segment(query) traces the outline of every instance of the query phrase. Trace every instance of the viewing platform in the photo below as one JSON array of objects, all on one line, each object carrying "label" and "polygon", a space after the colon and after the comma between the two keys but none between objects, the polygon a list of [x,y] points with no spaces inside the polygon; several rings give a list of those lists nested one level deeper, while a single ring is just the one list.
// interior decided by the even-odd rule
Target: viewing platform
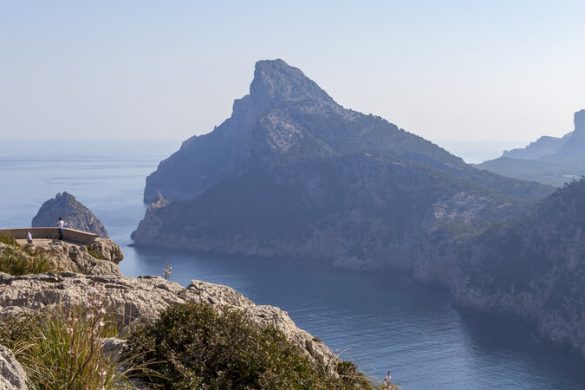
[{"label": "viewing platform", "polygon": [[[0,229],[0,235],[9,235],[18,240],[26,240],[27,232],[31,233],[33,240],[40,239],[59,239],[59,229],[56,227],[32,227],[30,228]],[[65,228],[63,231],[63,237],[64,241],[75,243],[83,245],[88,245],[94,242],[99,236],[93,233],[73,229]]]}]

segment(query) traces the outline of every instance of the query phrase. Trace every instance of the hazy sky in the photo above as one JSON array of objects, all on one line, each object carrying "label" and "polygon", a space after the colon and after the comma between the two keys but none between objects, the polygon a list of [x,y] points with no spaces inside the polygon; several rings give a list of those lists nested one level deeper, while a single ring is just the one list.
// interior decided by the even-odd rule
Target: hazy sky
[{"label": "hazy sky", "polygon": [[206,133],[230,115],[233,100],[247,93],[256,60],[281,58],[304,71],[345,107],[379,115],[398,125],[434,141],[525,141],[543,134],[561,135],[572,129],[572,114],[585,106],[585,1],[579,0],[352,1],[55,1],[0,0],[0,139],[184,139],[192,135]]}]

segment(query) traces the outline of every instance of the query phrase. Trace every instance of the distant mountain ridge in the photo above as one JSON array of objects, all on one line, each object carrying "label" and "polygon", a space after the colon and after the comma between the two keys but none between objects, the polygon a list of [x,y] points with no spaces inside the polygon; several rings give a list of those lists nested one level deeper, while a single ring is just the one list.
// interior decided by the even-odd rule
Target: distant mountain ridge
[{"label": "distant mountain ridge", "polygon": [[580,110],[574,114],[574,130],[559,138],[548,136],[541,137],[524,148],[520,148],[509,151],[504,151],[502,157],[479,164],[479,168],[506,176],[527,180],[533,180],[548,184],[559,186],[585,175],[585,110]]},{"label": "distant mountain ridge", "polygon": [[404,262],[412,253],[424,253],[425,247],[442,235],[451,238],[480,231],[494,221],[516,215],[528,204],[549,194],[553,189],[538,184],[509,179],[476,169],[443,149],[376,116],[362,114],[342,107],[298,69],[280,60],[257,62],[249,95],[235,101],[232,116],[208,134],[185,140],[180,150],[161,163],[156,171],[147,178],[145,202],[159,201],[150,207],[133,236],[137,245],[151,245],[211,252],[332,259],[353,264],[380,264]]},{"label": "distant mountain ridge", "polygon": [[548,136],[541,137],[536,141],[524,148],[520,148],[504,152],[503,157],[515,159],[527,159],[532,160],[536,159],[555,160],[580,160],[585,159],[585,109],[579,111],[574,114],[574,130],[559,138]]},{"label": "distant mountain ridge", "polygon": [[519,148],[508,151],[504,151],[502,157],[513,159],[530,160],[549,157],[555,155],[573,134],[573,131],[560,138],[549,136],[543,136],[523,148]]}]

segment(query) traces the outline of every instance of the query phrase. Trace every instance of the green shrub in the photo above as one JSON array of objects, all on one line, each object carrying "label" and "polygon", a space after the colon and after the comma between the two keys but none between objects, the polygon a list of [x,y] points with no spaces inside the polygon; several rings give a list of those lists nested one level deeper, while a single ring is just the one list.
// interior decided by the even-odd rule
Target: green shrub
[{"label": "green shrub", "polygon": [[224,309],[221,313],[208,305],[189,303],[170,307],[153,323],[142,326],[130,335],[126,351],[127,357],[139,357],[139,364],[151,364],[150,368],[159,373],[159,377],[140,376],[146,382],[156,384],[165,389],[194,389],[198,388],[213,389],[371,389],[371,384],[361,375],[358,382],[347,376],[338,378],[330,374],[326,366],[314,362],[296,346],[287,340],[283,333],[272,327],[263,328],[252,322],[241,311]]},{"label": "green shrub", "polygon": [[47,272],[53,272],[58,270],[55,263],[41,253],[28,254],[19,248],[5,247],[0,252],[0,272],[16,275],[35,274]]},{"label": "green shrub", "polygon": [[88,253],[93,257],[100,260],[107,260],[102,254],[97,251],[93,249],[92,250],[90,246],[87,246]]},{"label": "green shrub", "polygon": [[373,389],[372,385],[370,381],[363,373],[359,372],[356,366],[353,362],[347,361],[342,361],[337,364],[336,370],[339,376],[339,380],[343,383],[342,387],[350,389]]},{"label": "green shrub", "polygon": [[11,234],[7,233],[0,233],[0,243],[11,246],[18,246],[18,244],[16,240]]},{"label": "green shrub", "polygon": [[87,307],[78,307],[67,310],[61,308],[21,317],[6,321],[0,328],[0,343],[11,349],[28,374],[30,389],[61,389],[74,390],[97,389],[118,389],[131,388],[120,364],[103,355],[101,349],[101,339],[117,335],[116,324],[112,316],[108,316],[103,308],[94,302]]}]

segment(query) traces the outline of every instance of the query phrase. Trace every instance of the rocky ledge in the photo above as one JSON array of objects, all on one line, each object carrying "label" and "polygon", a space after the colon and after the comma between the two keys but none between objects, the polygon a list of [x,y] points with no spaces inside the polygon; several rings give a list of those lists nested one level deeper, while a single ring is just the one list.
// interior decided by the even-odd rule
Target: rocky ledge
[{"label": "rocky ledge", "polygon": [[297,327],[285,311],[273,306],[258,305],[229,287],[194,280],[185,288],[176,283],[157,277],[147,277],[131,278],[116,276],[81,275],[70,272],[17,276],[0,273],[0,321],[10,317],[60,305],[67,307],[85,305],[89,302],[99,299],[113,312],[127,329],[131,329],[135,323],[154,320],[165,309],[171,305],[192,302],[208,304],[219,309],[232,308],[242,310],[253,321],[262,326],[271,325],[283,332],[290,341],[297,345],[312,358],[321,363],[338,362],[338,358],[327,346],[307,332]]},{"label": "rocky ledge", "polygon": [[[63,271],[67,271],[89,275],[120,275],[118,264],[124,257],[122,249],[113,240],[102,238],[98,238],[88,246],[64,241],[46,239],[35,239],[32,244],[26,244],[22,242],[19,252],[26,256],[43,256],[54,263],[56,269]],[[11,246],[0,243],[0,252],[6,248]]]}]

